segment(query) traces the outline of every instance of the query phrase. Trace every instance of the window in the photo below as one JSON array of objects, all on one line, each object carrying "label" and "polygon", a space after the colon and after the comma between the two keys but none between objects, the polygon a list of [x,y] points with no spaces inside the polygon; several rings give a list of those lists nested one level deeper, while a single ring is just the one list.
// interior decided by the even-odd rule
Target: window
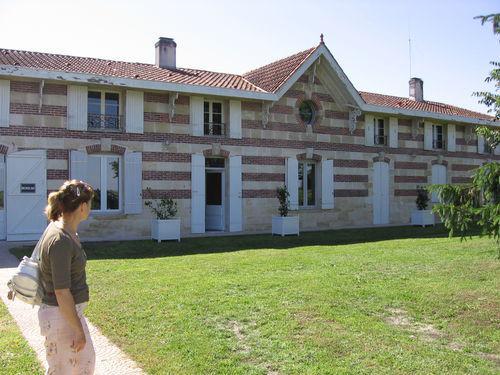
[{"label": "window", "polygon": [[312,162],[299,162],[298,169],[298,194],[299,206],[304,207],[316,206],[316,164]]},{"label": "window", "polygon": [[443,149],[444,147],[443,130],[443,126],[441,125],[433,125],[432,129],[433,135],[433,148],[436,149]]},{"label": "window", "polygon": [[493,155],[495,150],[488,141],[487,139],[484,139],[484,148],[483,153],[487,154],[491,154]]},{"label": "window", "polygon": [[384,119],[380,118],[375,118],[374,121],[374,144],[377,145],[387,145],[387,137],[385,129],[385,123]]},{"label": "window", "polygon": [[122,180],[121,166],[120,157],[112,155],[89,155],[88,160],[88,182],[94,187],[95,193],[92,203],[92,211],[116,211],[121,208],[120,195]]},{"label": "window", "polygon": [[88,91],[88,129],[111,130],[119,130],[121,129],[119,97],[119,93],[99,91]]},{"label": "window", "polygon": [[214,101],[204,101],[204,135],[225,135],[225,128],[223,118],[222,103]]},{"label": "window", "polygon": [[299,115],[301,120],[307,125],[311,125],[315,122],[316,112],[314,103],[310,101],[303,101],[300,106],[299,109]]}]

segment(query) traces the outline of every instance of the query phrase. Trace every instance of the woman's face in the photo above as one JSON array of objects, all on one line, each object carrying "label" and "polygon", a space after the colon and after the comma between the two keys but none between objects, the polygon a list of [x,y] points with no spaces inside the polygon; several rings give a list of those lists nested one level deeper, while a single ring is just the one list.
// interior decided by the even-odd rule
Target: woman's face
[{"label": "woman's face", "polygon": [[91,209],[91,199],[90,201],[82,203],[81,206],[82,217],[82,221],[87,219],[90,213]]}]

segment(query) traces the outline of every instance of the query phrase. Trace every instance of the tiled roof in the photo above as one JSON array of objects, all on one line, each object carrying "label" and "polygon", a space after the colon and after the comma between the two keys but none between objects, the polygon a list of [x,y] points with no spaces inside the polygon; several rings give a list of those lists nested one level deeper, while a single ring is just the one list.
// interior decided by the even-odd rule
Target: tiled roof
[{"label": "tiled roof", "polygon": [[171,70],[157,67],[151,64],[124,62],[82,57],[5,49],[0,49],[0,65],[7,65],[39,69],[106,76],[123,78],[184,84],[208,86],[212,87],[234,89],[257,92],[264,92],[260,88],[249,82],[240,75],[212,72],[203,70],[179,68]]},{"label": "tiled roof", "polygon": [[446,104],[430,101],[419,102],[408,98],[365,92],[359,92],[364,101],[368,104],[387,107],[404,109],[430,112],[448,115],[465,117],[493,121],[494,117],[484,114]]},{"label": "tiled roof", "polygon": [[257,86],[268,92],[276,92],[286,81],[302,64],[318,47],[314,47],[309,49],[279,60],[264,66],[243,74],[243,77]]}]

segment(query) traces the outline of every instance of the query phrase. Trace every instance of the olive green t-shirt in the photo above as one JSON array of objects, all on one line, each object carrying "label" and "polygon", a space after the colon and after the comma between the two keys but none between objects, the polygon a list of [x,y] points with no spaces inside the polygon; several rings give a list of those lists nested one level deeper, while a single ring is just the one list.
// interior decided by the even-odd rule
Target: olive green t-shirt
[{"label": "olive green t-shirt", "polygon": [[47,305],[58,306],[54,290],[57,289],[69,289],[73,297],[76,304],[89,301],[89,295],[88,286],[86,282],[86,276],[85,269],[87,257],[84,251],[80,244],[67,232],[51,222],[44,233],[44,236],[40,245],[40,258],[39,267],[43,290],[42,302]]}]

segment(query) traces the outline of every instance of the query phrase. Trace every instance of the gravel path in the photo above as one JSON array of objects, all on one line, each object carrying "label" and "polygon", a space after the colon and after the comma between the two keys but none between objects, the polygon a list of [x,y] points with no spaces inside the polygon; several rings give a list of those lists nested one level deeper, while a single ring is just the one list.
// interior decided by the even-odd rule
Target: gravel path
[{"label": "gravel path", "polygon": [[[30,346],[34,349],[40,362],[46,369],[45,355],[45,351],[43,343],[43,338],[40,334],[39,330],[37,317],[38,307],[32,307],[20,301],[9,301],[7,298],[8,289],[6,285],[9,278],[17,266],[19,262],[7,249],[21,245],[24,243],[8,243],[4,241],[0,241],[0,296],[10,312]],[[144,374],[144,372],[116,346],[100,333],[98,329],[87,321],[94,345],[96,353],[96,365],[95,374],[100,375],[104,375],[117,374],[121,375]]]}]

